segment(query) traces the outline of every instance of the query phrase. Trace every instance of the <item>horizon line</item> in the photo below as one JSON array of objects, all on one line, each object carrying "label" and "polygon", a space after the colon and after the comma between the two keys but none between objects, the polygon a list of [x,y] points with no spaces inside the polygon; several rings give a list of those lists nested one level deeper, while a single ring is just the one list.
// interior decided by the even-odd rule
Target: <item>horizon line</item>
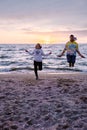
[{"label": "horizon line", "polygon": [[[39,43],[44,45],[45,44],[66,44],[66,42],[61,43],[63,42],[59,43],[61,42],[57,43],[45,43],[38,42],[34,43],[0,43],[1,44],[35,44]],[[78,42],[80,43],[76,42],[79,44],[87,44],[87,41],[86,43]]]}]

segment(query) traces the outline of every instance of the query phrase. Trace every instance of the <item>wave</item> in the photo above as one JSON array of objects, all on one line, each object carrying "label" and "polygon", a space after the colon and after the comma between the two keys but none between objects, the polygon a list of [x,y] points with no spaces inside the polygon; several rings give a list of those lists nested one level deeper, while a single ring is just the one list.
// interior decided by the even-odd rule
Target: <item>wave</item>
[{"label": "wave", "polygon": [[[19,44],[13,45],[15,44],[11,45],[7,44],[6,45],[2,44],[1,46],[0,44],[0,72],[18,71],[23,71],[21,70],[26,71],[26,70],[30,71],[33,70],[33,57],[29,55],[26,53],[25,53],[24,49],[27,49],[33,51],[35,45],[34,44],[30,45],[32,44],[22,44],[24,45]],[[59,58],[57,56],[61,51],[64,47],[64,45],[60,45],[54,44],[56,45],[43,45],[43,49],[45,53],[47,53],[52,50],[53,54],[47,57],[43,57],[43,65],[44,71],[51,71],[51,70],[55,72],[71,72],[69,71],[74,72],[72,71],[79,72],[87,72],[87,60],[85,57],[84,59],[80,58],[77,54],[77,58],[76,63],[74,68],[69,68],[67,65],[66,56],[64,55],[63,57]],[[87,56],[87,44],[85,44],[80,46],[81,53],[85,55],[86,58]]]},{"label": "wave", "polygon": [[77,68],[67,68],[69,67],[65,68],[67,67],[63,68],[65,67],[61,68],[56,68],[44,67],[45,69],[58,71],[72,71],[79,72],[83,72],[83,71]]},{"label": "wave", "polygon": [[[49,71],[60,72],[62,71],[63,72],[85,72],[81,70],[76,68],[53,68],[45,66],[44,65],[44,69],[43,70],[47,72],[47,71],[51,70]],[[27,66],[23,67],[10,67],[12,68],[8,67],[6,68],[2,68],[1,67],[0,72],[7,72],[20,71],[33,71],[35,69],[31,67],[25,67]]]},{"label": "wave", "polygon": [[82,70],[75,68],[57,68],[57,70],[62,70],[69,71],[82,72],[84,72]]},{"label": "wave", "polygon": [[1,55],[0,58],[2,59],[9,58],[9,56],[3,55]]},{"label": "wave", "polygon": [[29,67],[14,67],[10,69],[10,71],[14,71],[27,70],[33,70],[33,68]]}]

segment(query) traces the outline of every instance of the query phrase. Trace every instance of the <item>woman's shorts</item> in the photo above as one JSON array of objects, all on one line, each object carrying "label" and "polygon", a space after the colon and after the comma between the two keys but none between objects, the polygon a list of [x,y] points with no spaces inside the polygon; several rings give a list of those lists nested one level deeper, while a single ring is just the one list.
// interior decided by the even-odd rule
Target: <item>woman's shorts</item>
[{"label": "woman's shorts", "polygon": [[42,71],[42,62],[40,62],[34,61],[34,67],[38,67],[40,71],[41,69]]},{"label": "woman's shorts", "polygon": [[74,55],[67,55],[67,62],[69,63],[73,63],[74,64],[76,60],[76,56]]}]

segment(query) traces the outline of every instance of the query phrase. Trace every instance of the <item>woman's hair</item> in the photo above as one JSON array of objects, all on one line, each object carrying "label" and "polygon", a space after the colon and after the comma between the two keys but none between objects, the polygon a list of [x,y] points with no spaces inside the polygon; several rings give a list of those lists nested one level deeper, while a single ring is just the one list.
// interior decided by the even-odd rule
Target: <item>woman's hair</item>
[{"label": "woman's hair", "polygon": [[72,35],[71,33],[70,37],[74,37],[73,33]]},{"label": "woman's hair", "polygon": [[75,42],[77,39],[77,37],[73,36],[75,35],[70,35],[70,38],[73,38]]},{"label": "woman's hair", "polygon": [[41,43],[37,43],[35,47],[37,49],[41,49],[43,47],[39,44]]}]

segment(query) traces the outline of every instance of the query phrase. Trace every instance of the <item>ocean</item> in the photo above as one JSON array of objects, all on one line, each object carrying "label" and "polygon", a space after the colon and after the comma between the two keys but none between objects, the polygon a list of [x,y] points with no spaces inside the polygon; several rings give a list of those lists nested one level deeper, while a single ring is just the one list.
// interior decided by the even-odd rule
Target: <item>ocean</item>
[{"label": "ocean", "polygon": [[[25,52],[25,49],[27,49],[32,52],[34,49],[35,44],[0,44],[0,73],[17,72],[22,72],[24,73],[29,71],[33,71],[33,56],[30,55]],[[69,68],[68,65],[66,58],[66,53],[63,57],[59,58],[58,59],[57,55],[60,54],[63,49],[65,45],[63,44],[45,44],[41,46],[43,46],[43,49],[44,53],[49,53],[47,52],[52,51],[52,54],[49,56],[47,56],[43,57],[43,71],[46,72],[59,73],[72,72],[87,72],[87,58],[81,58],[77,53],[77,58],[76,63],[74,68]],[[87,44],[80,44],[79,47],[80,52],[87,57]]]}]

